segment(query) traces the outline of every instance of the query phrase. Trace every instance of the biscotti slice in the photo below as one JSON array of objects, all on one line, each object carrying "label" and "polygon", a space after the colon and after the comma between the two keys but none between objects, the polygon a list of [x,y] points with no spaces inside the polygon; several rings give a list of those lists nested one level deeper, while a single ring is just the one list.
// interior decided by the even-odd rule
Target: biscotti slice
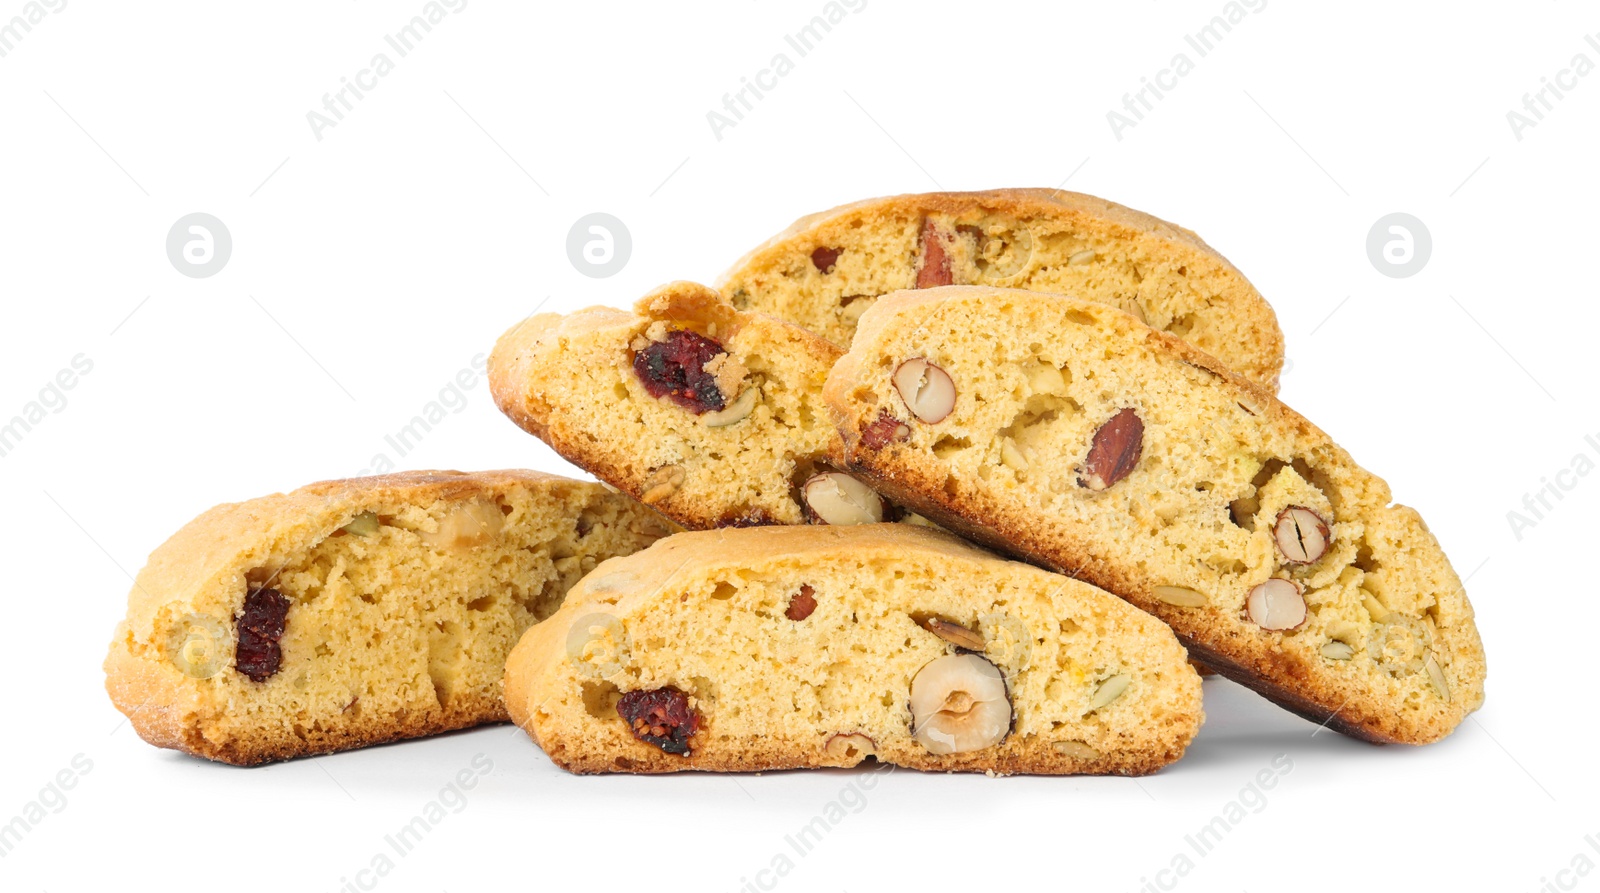
[{"label": "biscotti slice", "polygon": [[396,474],[314,484],[292,492],[216,507],[196,518],[155,551],[137,577],[105,663],[108,693],[139,734],[152,744],[238,765],[348,749],[507,719],[501,688],[506,655],[527,627],[553,613],[569,588],[600,561],[641,549],[669,532],[670,525],[632,500],[597,485],[529,471],[438,472]]},{"label": "biscotti slice", "polygon": [[824,392],[844,439],[850,465],[888,496],[971,538],[1104,587],[1168,622],[1199,660],[1314,721],[1372,741],[1427,743],[1447,735],[1484,700],[1485,657],[1463,585],[1417,512],[1391,502],[1390,489],[1304,418],[1200,351],[1104,305],[1014,290],[950,287],[888,295],[863,316],[852,347],[831,374]]},{"label": "biscotti slice", "polygon": [[837,436],[821,401],[821,387],[840,350],[806,330],[764,315],[736,311],[708,287],[677,281],[641,298],[632,312],[596,306],[565,316],[546,314],[531,317],[502,336],[488,360],[491,391],[503,412],[562,456],[690,529],[805,523],[863,523],[893,518],[895,510],[867,487],[836,468]]},{"label": "biscotti slice", "polygon": [[1004,189],[979,192],[948,192],[870,199],[806,217],[741,259],[719,282],[719,288],[737,307],[768,313],[803,325],[842,346],[848,347],[861,314],[880,296],[894,290],[957,284],[999,286],[1066,294],[1117,306],[1217,357],[1240,374],[1275,392],[1283,358],[1283,341],[1274,312],[1245,276],[1191,231],[1100,198],[1050,189]]},{"label": "biscotti slice", "polygon": [[638,554],[604,563],[577,585],[560,612],[519,641],[507,664],[506,687],[509,712],[559,766],[575,772],[738,771],[856,765],[866,758],[922,770],[1145,775],[1179,758],[1202,724],[1201,685],[1177,639],[1159,622],[1092,586],[981,551],[940,530],[897,524],[721,529],[675,535]]}]

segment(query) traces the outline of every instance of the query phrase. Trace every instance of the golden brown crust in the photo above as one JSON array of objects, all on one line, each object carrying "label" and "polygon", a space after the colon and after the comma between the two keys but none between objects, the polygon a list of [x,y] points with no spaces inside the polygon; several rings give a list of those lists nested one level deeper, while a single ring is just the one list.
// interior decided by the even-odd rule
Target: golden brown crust
[{"label": "golden brown crust", "polygon": [[[804,519],[786,476],[799,464],[837,459],[838,441],[822,414],[819,387],[841,350],[808,331],[765,315],[738,312],[707,287],[676,281],[656,289],[637,302],[633,313],[596,306],[564,317],[546,314],[527,319],[501,336],[489,360],[490,387],[496,403],[509,418],[571,462],[689,529],[755,524],[800,523]],[[631,368],[630,343],[657,320],[713,331],[731,346],[747,340],[765,363],[759,373],[775,381],[765,398],[774,411],[717,431],[698,429],[694,415],[644,392]],[[755,455],[756,470],[744,475],[731,457],[739,452]],[[664,488],[671,466],[681,469],[683,476]],[[791,400],[793,409],[778,409],[777,399]]]},{"label": "golden brown crust", "polygon": [[[1241,374],[1275,392],[1283,360],[1283,339],[1274,311],[1240,271],[1192,231],[1120,204],[1085,194],[1042,188],[1013,188],[981,191],[908,194],[859,201],[802,217],[782,232],[747,253],[716,281],[717,289],[737,305],[774,313],[812,327],[825,337],[847,347],[854,327],[823,313],[775,310],[760,296],[794,270],[797,257],[808,257],[816,248],[849,242],[862,230],[909,218],[942,215],[958,218],[980,212],[1009,216],[1019,221],[1049,222],[1074,232],[1091,233],[1130,249],[1141,267],[1170,267],[1195,281],[1209,281],[1216,292],[1205,299],[1229,330],[1191,336]],[[1040,285],[1007,279],[986,284],[1040,290]],[[1069,292],[1078,298],[1097,299],[1089,288]],[[906,265],[899,257],[879,257],[876,262]],[[910,287],[909,280],[892,288]]]},{"label": "golden brown crust", "polygon": [[715,283],[719,289],[760,258],[800,235],[816,230],[820,225],[867,210],[884,211],[891,209],[910,208],[935,213],[958,214],[969,210],[978,202],[992,203],[996,209],[1027,215],[1049,213],[1056,209],[1088,215],[1102,216],[1133,230],[1147,231],[1165,239],[1184,242],[1213,256],[1224,263],[1229,263],[1193,231],[1138,210],[1087,194],[1047,188],[1023,187],[963,192],[912,193],[854,201],[826,210],[805,215],[740,258]]},{"label": "golden brown crust", "polygon": [[[428,735],[508,718],[499,691],[468,687],[425,709],[354,713],[350,716],[310,716],[290,730],[270,725],[253,726],[236,714],[252,686],[232,669],[230,626],[247,589],[260,583],[250,575],[259,568],[282,568],[363,512],[394,511],[396,507],[500,498],[517,490],[554,503],[604,507],[645,527],[660,524],[631,502],[596,485],[534,471],[508,470],[467,473],[451,471],[410,471],[373,477],[319,482],[289,493],[218,506],[197,517],[156,550],[137,577],[104,665],[108,695],[141,737],[151,744],[241,766]],[[177,619],[186,615],[217,619],[219,640],[212,646],[229,648],[221,670],[191,675],[177,667],[165,640]],[[636,548],[655,538],[647,535]]]},{"label": "golden brown crust", "polygon": [[[1090,303],[1013,291],[956,286],[888,294],[863,317],[851,351],[836,364],[823,394],[841,431],[851,468],[889,498],[974,541],[1101,586],[1171,624],[1196,659],[1310,720],[1369,741],[1420,744],[1441,739],[1482,702],[1483,654],[1469,602],[1436,541],[1413,509],[1391,504],[1386,483],[1362,469],[1322,431],[1254,383],[1189,344]],[[1337,474],[1351,504],[1373,507],[1361,520],[1370,528],[1384,525],[1404,532],[1415,551],[1414,562],[1427,565],[1442,585],[1436,596],[1452,616],[1449,648],[1457,657],[1462,678],[1448,710],[1426,719],[1403,713],[1392,700],[1332,682],[1322,666],[1294,651],[1262,646],[1227,622],[1160,602],[1151,596],[1151,586],[1173,581],[1157,580],[1106,543],[1104,532],[1090,524],[1040,517],[970,481],[951,476],[949,469],[918,446],[894,441],[879,449],[863,448],[861,434],[876,417],[879,407],[861,402],[871,370],[886,361],[877,350],[910,317],[920,326],[943,305],[974,299],[974,292],[990,292],[1021,305],[1049,300],[1073,306],[1085,322],[1115,335],[1105,342],[1108,352],[1125,340],[1204,371],[1262,426],[1283,432],[1312,466]],[[1154,366],[1145,370],[1148,382],[1175,388],[1179,379]],[[1123,364],[1145,362],[1124,355]]]},{"label": "golden brown crust", "polygon": [[[763,700],[806,698],[810,683],[791,695],[777,675],[761,669],[762,660],[723,660],[724,675],[717,675],[717,648],[736,648],[744,629],[710,615],[719,603],[744,613],[743,594],[725,594],[720,579],[738,579],[745,587],[771,580],[781,589],[792,575],[817,582],[818,613],[842,595],[826,586],[830,569],[863,565],[882,580],[928,573],[932,590],[947,589],[940,613],[958,614],[955,604],[986,611],[996,592],[1010,593],[1012,611],[1023,611],[1024,593],[1042,594],[1053,612],[1050,628],[1099,622],[1102,635],[1082,648],[1120,648],[1143,657],[1138,684],[1159,686],[1130,710],[1106,736],[1123,744],[1091,756],[1062,752],[1042,728],[1058,727],[1061,738],[1083,733],[1068,709],[1059,722],[1022,719],[1004,743],[980,750],[937,757],[911,741],[902,726],[886,730],[866,725],[872,706],[849,703],[838,709],[864,723],[834,732],[867,735],[878,760],[921,770],[1054,774],[1148,774],[1179,758],[1203,721],[1199,681],[1180,646],[1162,624],[1087,585],[999,558],[943,532],[909,525],[881,524],[849,527],[778,527],[722,530],[675,535],[642,552],[601,565],[577,586],[557,616],[526,634],[508,659],[505,687],[510,714],[559,766],[578,773],[624,772],[737,771],[858,765],[869,753],[830,753],[824,748],[830,728],[815,733],[800,716],[774,723],[758,722],[742,733],[723,732],[719,710],[733,710],[740,718],[753,711],[733,694],[747,685]],[[689,674],[710,697],[709,730],[696,738],[690,756],[673,755],[630,737],[612,706],[593,701],[595,688],[630,690],[676,684],[691,691],[692,683],[675,677]],[[576,672],[567,639],[578,620],[599,611],[625,622],[633,657],[601,680]],[[879,622],[873,611],[892,617],[926,608],[927,590],[914,595],[887,586],[871,596],[870,607],[842,606],[843,628],[821,627],[816,634],[833,649],[873,647],[855,634]],[[1012,685],[1019,715],[1046,713],[1045,705],[1020,701],[1082,675],[1070,660],[1052,676],[1042,669],[1025,670]],[[757,647],[775,659],[789,645],[810,651],[802,623],[779,623]],[[686,618],[717,626],[717,634],[683,636],[642,655],[639,642],[682,627]],[[814,684],[842,685],[861,669],[840,664]],[[1036,648],[1054,647],[1042,630]],[[720,601],[701,600],[713,586]],[[925,635],[919,628],[891,638]],[[818,622],[823,615],[814,612],[803,622]],[[747,670],[755,679],[727,675]]]},{"label": "golden brown crust", "polygon": [[510,719],[502,699],[472,695],[459,698],[446,707],[419,717],[374,717],[357,726],[303,729],[301,735],[291,739],[278,735],[234,736],[212,742],[201,731],[203,712],[196,691],[182,689],[171,680],[162,678],[149,662],[124,651],[113,651],[106,661],[107,690],[117,708],[127,716],[136,732],[149,744],[232,765],[248,767],[270,762],[331,753],[429,736]]}]

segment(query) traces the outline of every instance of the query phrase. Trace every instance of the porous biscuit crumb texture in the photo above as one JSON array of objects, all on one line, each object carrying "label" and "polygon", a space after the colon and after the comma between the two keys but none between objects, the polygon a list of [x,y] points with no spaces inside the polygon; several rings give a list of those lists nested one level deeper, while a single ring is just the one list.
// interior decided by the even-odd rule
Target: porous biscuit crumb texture
[{"label": "porous biscuit crumb texture", "polygon": [[1244,275],[1191,231],[1094,196],[1044,189],[1006,189],[980,192],[907,195],[863,201],[806,217],[741,259],[718,282],[719,289],[736,307],[768,313],[797,323],[842,346],[849,346],[861,315],[883,295],[895,290],[954,284],[986,285],[1064,294],[1114,306],[1213,355],[1244,376],[1275,392],[1284,346],[1274,312]]},{"label": "porous biscuit crumb texture", "polygon": [[[1483,702],[1484,656],[1469,601],[1450,563],[1415,510],[1391,503],[1390,489],[1306,420],[1205,354],[1101,305],[1011,290],[951,287],[886,296],[864,318],[850,351],[833,370],[825,390],[854,469],[893,499],[979,541],[1103,586],[1169,622],[1199,659],[1316,721],[1371,740],[1423,743],[1444,737]],[[894,385],[894,370],[914,357],[948,373],[956,391],[954,410],[936,425],[917,420]],[[867,435],[886,417],[905,422],[906,437],[879,445]]]},{"label": "porous biscuit crumb texture", "polygon": [[[506,718],[501,689],[504,657],[528,626],[552,614],[569,588],[601,560],[639,550],[675,528],[633,501],[592,484],[531,472],[417,472],[315,484],[289,494],[216,507],[187,525],[152,555],[130,594],[127,617],[118,627],[106,663],[108,692],[139,733],[152,743],[235,764],[250,764],[428,734]],[[254,644],[249,676],[235,662],[241,636]]]},{"label": "porous biscuit crumb texture", "polygon": [[[1013,773],[1148,773],[1180,757],[1202,721],[1200,683],[1175,637],[1163,624],[1089,585],[985,553],[943,532],[909,525],[732,529],[674,535],[642,553],[604,563],[579,584],[559,613],[523,637],[508,661],[506,687],[511,714],[561,767],[580,772],[748,771],[857,764],[867,757],[923,770]],[[674,715],[671,703],[641,715],[641,700],[684,698]]]},{"label": "porous biscuit crumb texture", "polygon": [[638,301],[633,312],[596,307],[563,317],[535,316],[504,334],[489,360],[491,386],[498,405],[513,421],[542,439],[564,457],[688,528],[805,523],[810,519],[800,491],[806,481],[835,467],[838,439],[821,402],[820,388],[839,350],[808,331],[766,316],[735,311],[712,289],[680,281],[660,288]]}]

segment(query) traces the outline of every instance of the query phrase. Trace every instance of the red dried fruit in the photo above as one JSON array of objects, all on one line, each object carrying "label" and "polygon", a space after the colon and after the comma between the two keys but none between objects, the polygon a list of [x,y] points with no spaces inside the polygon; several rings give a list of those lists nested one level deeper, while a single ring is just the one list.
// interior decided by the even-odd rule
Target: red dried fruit
[{"label": "red dried fruit", "polygon": [[949,257],[945,248],[946,235],[930,219],[924,218],[920,238],[920,261],[917,271],[915,287],[919,289],[954,284]]},{"label": "red dried fruit", "polygon": [[726,352],[719,342],[698,333],[682,329],[669,332],[664,340],[652,343],[635,354],[633,362],[634,370],[648,393],[657,398],[664,397],[697,414],[725,408],[725,398],[718,387],[714,376],[704,370],[705,363]]},{"label": "red dried fruit", "polygon": [[810,616],[817,606],[813,587],[807,584],[803,584],[798,593],[791,597],[790,602],[785,613],[786,618],[792,621],[801,621]]},{"label": "red dried fruit", "polygon": [[866,448],[877,450],[882,448],[892,441],[903,440],[909,437],[910,429],[906,424],[885,411],[880,411],[879,417],[862,431],[860,442]]},{"label": "red dried fruit", "polygon": [[236,669],[255,682],[261,682],[277,673],[283,660],[279,642],[285,630],[286,616],[292,601],[276,590],[264,588],[251,591],[246,597],[243,610],[236,620],[238,639],[236,650]]},{"label": "red dried fruit", "polygon": [[1091,490],[1102,491],[1122,480],[1134,469],[1142,455],[1143,422],[1133,408],[1123,408],[1099,428],[1093,438],[1078,484]]},{"label": "red dried fruit", "polygon": [[842,253],[842,249],[826,247],[819,247],[812,252],[811,260],[815,268],[822,273],[831,273],[838,258]]},{"label": "red dried fruit", "polygon": [[668,753],[688,755],[690,738],[699,730],[700,720],[699,714],[690,708],[687,694],[673,687],[652,690],[639,690],[624,693],[617,704],[618,714],[625,720],[636,739],[656,746]]}]

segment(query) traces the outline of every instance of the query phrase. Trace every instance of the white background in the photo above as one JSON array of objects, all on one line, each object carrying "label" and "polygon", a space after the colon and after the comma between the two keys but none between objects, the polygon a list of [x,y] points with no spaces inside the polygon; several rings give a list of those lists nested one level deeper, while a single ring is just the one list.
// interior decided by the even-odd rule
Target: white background
[{"label": "white background", "polygon": [[[369,61],[424,3],[71,3],[40,21],[0,62],[0,423],[19,411],[78,354],[94,367],[0,463],[5,698],[0,823],[20,814],[77,754],[93,766],[0,863],[5,889],[340,889],[478,753],[494,764],[465,802],[376,884],[382,890],[611,888],[736,890],[1005,889],[1367,889],[1600,890],[1600,877],[1557,873],[1599,855],[1592,697],[1598,475],[1562,477],[1573,488],[1518,539],[1506,515],[1600,440],[1594,373],[1597,75],[1588,75],[1518,140],[1505,115],[1583,51],[1600,20],[1577,4],[1265,4],[1202,59],[1183,41],[1225,8],[1222,0],[1023,5],[872,1],[848,13],[804,59],[783,41],[824,8],[821,0],[696,4],[470,4],[445,19],[320,141],[305,116]],[[209,764],[140,742],[103,695],[100,662],[133,573],[152,549],[206,506],[363,471],[394,433],[527,311],[628,303],[663,280],[713,278],[744,251],[803,213],[894,192],[1064,184],[1191,226],[1243,269],[1276,307],[1289,347],[1282,394],[1421,510],[1469,583],[1490,661],[1487,704],[1450,739],[1428,748],[1370,747],[1315,728],[1222,681],[1206,682],[1208,723],[1184,760],[1150,779],[991,778],[831,772],[656,778],[566,776],[511,726],[249,770]],[[572,469],[500,416],[480,382],[399,467]],[[232,260],[211,279],[180,277],[163,250],[173,221],[195,210],[217,215],[232,230]],[[1431,261],[1412,279],[1382,277],[1366,255],[1367,229],[1393,210],[1417,215],[1433,234]],[[633,234],[631,260],[611,279],[585,278],[566,257],[567,228],[595,210],[617,215]],[[1185,843],[1281,753],[1293,766],[1210,854]],[[1105,116],[1182,51],[1195,68],[1119,141]],[[735,126],[715,137],[706,115],[783,51],[795,65]],[[866,801],[805,857],[783,840],[865,780]],[[23,0],[0,0],[0,21],[24,9]],[[1193,871],[1161,875],[1184,852]],[[783,852],[793,871],[762,875]]]}]

